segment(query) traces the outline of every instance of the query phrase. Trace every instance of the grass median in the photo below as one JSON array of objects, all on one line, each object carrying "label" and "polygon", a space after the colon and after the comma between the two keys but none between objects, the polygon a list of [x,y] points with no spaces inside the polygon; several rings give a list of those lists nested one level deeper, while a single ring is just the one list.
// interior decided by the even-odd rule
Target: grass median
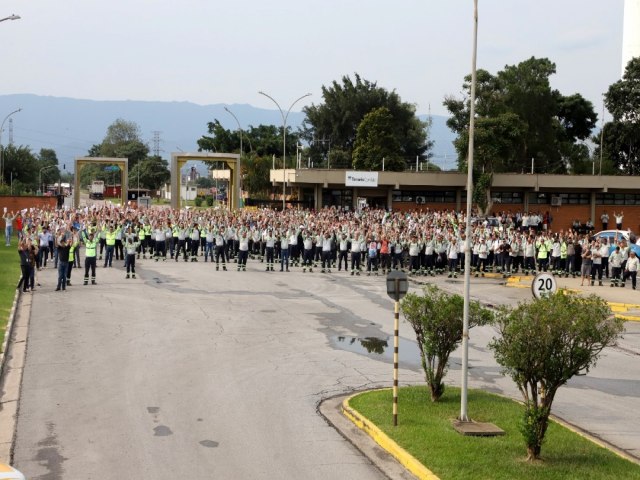
[{"label": "grass median", "polygon": [[14,234],[10,247],[6,247],[3,236],[0,248],[0,344],[0,350],[4,341],[5,333],[16,290],[16,286],[21,274],[20,265],[20,260],[17,251],[17,239]]},{"label": "grass median", "polygon": [[392,426],[392,390],[381,390],[363,393],[350,399],[350,406],[374,423],[386,434],[441,479],[533,479],[537,480],[556,479],[609,479],[613,478],[640,479],[640,466],[624,459],[554,422],[550,423],[542,451],[542,462],[527,462],[525,445],[518,428],[523,412],[523,407],[514,401],[478,390],[469,390],[468,413],[474,421],[494,423],[506,432],[505,436],[491,437],[462,436],[453,429],[452,422],[460,413],[460,389],[448,387],[439,403],[431,403],[427,387],[407,387],[399,390],[398,427]]}]

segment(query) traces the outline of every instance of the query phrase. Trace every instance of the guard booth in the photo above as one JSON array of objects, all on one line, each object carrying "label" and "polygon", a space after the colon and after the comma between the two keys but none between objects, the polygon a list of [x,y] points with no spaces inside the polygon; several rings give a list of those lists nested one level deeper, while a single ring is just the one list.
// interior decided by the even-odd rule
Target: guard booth
[{"label": "guard booth", "polygon": [[149,195],[150,191],[149,189],[139,188],[131,189],[131,187],[128,191],[127,198],[129,202],[134,203],[139,206],[149,207],[151,203],[151,199]]}]

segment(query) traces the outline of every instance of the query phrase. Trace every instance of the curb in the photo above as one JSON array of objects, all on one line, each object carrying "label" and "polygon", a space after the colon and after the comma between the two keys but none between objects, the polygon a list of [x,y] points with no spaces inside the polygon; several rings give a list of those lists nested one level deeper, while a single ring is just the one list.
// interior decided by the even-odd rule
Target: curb
[{"label": "curb", "polygon": [[600,447],[610,451],[619,457],[638,465],[640,465],[640,459],[630,454],[625,451],[585,430],[563,419],[551,414],[549,418],[554,422],[571,431],[581,437],[586,439]]},{"label": "curb", "polygon": [[350,406],[349,401],[354,397],[362,392],[347,397],[342,404],[342,411],[345,416],[359,428],[369,435],[377,444],[391,455],[411,473],[421,480],[441,480],[436,475],[423,465],[414,457],[401,447],[374,424]]},{"label": "curb", "polygon": [[1,352],[0,353],[0,383],[2,382],[4,374],[5,369],[5,365],[7,361],[7,351],[11,337],[13,333],[13,328],[15,321],[21,290],[17,289],[15,293],[13,302],[9,317],[4,339]]}]

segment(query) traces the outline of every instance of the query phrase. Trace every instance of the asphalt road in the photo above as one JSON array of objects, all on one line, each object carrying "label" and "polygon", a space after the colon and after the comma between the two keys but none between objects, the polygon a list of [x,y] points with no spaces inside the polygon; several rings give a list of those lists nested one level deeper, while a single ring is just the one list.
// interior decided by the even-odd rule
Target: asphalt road
[{"label": "asphalt road", "polygon": [[[264,273],[261,263],[249,261],[249,272],[218,272],[201,258],[198,263],[140,261],[138,280],[125,280],[120,261],[114,268],[98,268],[98,286],[82,286],[78,269],[73,272],[73,286],[66,292],[54,292],[55,273],[50,269],[39,273],[43,288],[34,293],[13,463],[30,478],[50,480],[135,478],[156,479],[235,479],[334,478],[367,479],[383,478],[376,468],[317,414],[317,403],[324,398],[354,390],[392,384],[393,305],[386,295],[383,277],[353,277],[340,273]],[[640,391],[640,323],[628,323],[629,332],[620,349],[609,349],[589,376],[575,379],[559,393],[553,409],[556,414],[638,456],[640,451],[640,418],[636,413]],[[472,331],[470,385],[518,397],[518,393],[509,378],[503,378],[486,345],[494,333],[489,327]],[[499,279],[474,279],[473,295],[487,303],[513,303],[530,297],[529,290],[505,287]],[[407,323],[402,323],[400,352],[402,384],[422,382],[413,334]],[[455,352],[447,381],[458,384],[460,356]],[[462,291],[461,281],[435,280],[449,289]]]}]

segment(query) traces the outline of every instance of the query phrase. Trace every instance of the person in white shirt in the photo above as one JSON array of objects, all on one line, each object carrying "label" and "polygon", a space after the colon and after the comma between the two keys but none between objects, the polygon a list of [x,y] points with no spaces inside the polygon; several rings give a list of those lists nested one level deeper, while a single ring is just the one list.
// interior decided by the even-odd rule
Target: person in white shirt
[{"label": "person in white shirt", "polygon": [[616,229],[618,230],[622,230],[623,216],[624,218],[624,216],[622,211],[618,213],[617,214],[614,210],[614,216],[616,220]]},{"label": "person in white shirt", "polygon": [[242,271],[246,272],[246,266],[249,250],[249,238],[246,230],[243,230],[240,235],[239,239],[238,250],[238,258],[237,271]]},{"label": "person in white shirt", "polygon": [[[632,289],[635,290],[636,288],[636,278],[638,269],[640,265],[640,261],[634,251],[631,250],[629,253],[629,257],[626,264],[625,275],[627,277],[631,277],[632,283]],[[624,280],[621,286],[624,287]]]},{"label": "person in white shirt", "polygon": [[614,251],[610,254],[609,259],[609,264],[611,268],[611,282],[610,286],[614,287],[621,283],[620,281],[622,268],[622,255],[619,246],[616,246]]},{"label": "person in white shirt", "polygon": [[457,266],[459,250],[456,238],[452,238],[448,246],[448,250],[447,254],[449,271],[448,278],[452,277],[457,278]]},{"label": "person in white shirt", "polygon": [[323,238],[321,246],[322,246],[322,266],[321,273],[331,273],[331,260],[332,244],[332,240],[330,232],[326,232]]},{"label": "person in white shirt", "polygon": [[7,247],[9,248],[13,229],[13,223],[16,218],[18,214],[14,214],[14,212],[8,213],[6,207],[5,207],[4,211],[3,218],[5,222],[5,242]]}]

